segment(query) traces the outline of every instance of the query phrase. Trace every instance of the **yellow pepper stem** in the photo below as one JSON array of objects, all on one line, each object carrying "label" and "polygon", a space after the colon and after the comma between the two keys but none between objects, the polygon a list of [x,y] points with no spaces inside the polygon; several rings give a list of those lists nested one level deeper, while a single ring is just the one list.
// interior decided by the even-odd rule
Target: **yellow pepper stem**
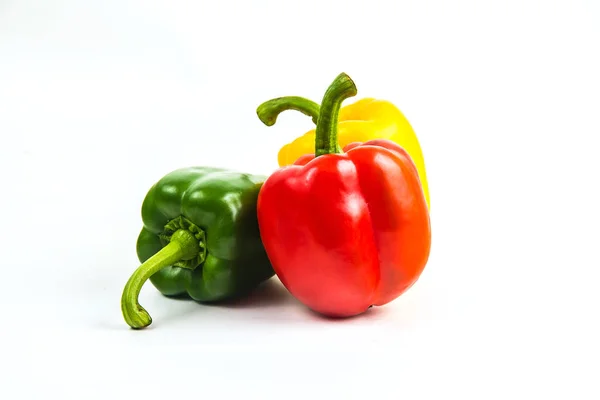
[{"label": "yellow pepper stem", "polygon": [[346,73],[340,73],[330,85],[325,93],[321,105],[303,97],[295,96],[287,96],[271,99],[261,104],[256,111],[259,118],[266,126],[273,126],[276,122],[277,118],[280,113],[287,110],[294,110],[299,111],[310,117],[316,125],[315,136],[315,157],[326,154],[337,153],[343,152],[338,142],[337,127],[341,105],[344,100],[357,94],[357,88],[351,78]]},{"label": "yellow pepper stem", "polygon": [[306,98],[295,96],[286,96],[269,100],[261,104],[257,109],[257,114],[260,120],[267,126],[273,126],[276,122],[278,115],[282,112],[288,110],[294,110],[299,111],[312,118],[313,123],[317,124],[320,106],[316,103]]},{"label": "yellow pepper stem", "polygon": [[357,94],[357,88],[351,78],[346,73],[341,73],[336,77],[327,90],[322,100],[320,112],[315,131],[315,158],[327,154],[341,153],[342,151],[338,141],[338,122],[341,105],[344,100]]}]

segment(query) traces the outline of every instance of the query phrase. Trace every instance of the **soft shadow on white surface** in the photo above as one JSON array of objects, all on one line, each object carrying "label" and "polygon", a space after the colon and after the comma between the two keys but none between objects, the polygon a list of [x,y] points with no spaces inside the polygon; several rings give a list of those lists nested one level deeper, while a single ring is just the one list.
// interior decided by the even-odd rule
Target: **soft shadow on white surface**
[{"label": "soft shadow on white surface", "polygon": [[[292,328],[301,326],[307,329],[315,329],[347,325],[365,325],[378,321],[397,324],[399,329],[403,324],[408,328],[429,313],[425,308],[427,304],[411,301],[409,294],[385,306],[372,308],[360,315],[350,318],[329,318],[311,310],[294,298],[285,288],[277,278],[273,277],[250,294],[237,299],[222,302],[203,304],[186,297],[171,297],[163,296],[150,286],[144,289],[145,293],[139,301],[153,317],[153,323],[142,331],[155,331],[177,329],[217,328],[225,321],[229,324],[237,320],[240,327],[246,324],[248,330],[259,332],[268,327],[283,329],[288,325]],[[121,331],[130,329],[121,317],[120,310],[113,307],[108,318],[82,323],[79,327],[113,331]]]},{"label": "soft shadow on white surface", "polygon": [[263,283],[248,295],[232,300],[211,304],[207,305],[210,307],[239,310],[250,309],[264,309],[277,308],[294,304],[297,305],[299,304],[283,286],[277,277],[273,277]]}]

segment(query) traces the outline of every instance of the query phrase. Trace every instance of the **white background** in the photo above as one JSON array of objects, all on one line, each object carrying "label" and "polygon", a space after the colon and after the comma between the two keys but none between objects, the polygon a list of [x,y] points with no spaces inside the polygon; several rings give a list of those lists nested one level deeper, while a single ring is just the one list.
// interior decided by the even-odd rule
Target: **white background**
[{"label": "white background", "polygon": [[[146,1],[0,0],[0,176],[1,180],[0,399],[233,398],[262,399],[535,399],[551,395],[566,399],[599,399],[599,235],[600,5],[596,0],[415,1]],[[414,126],[423,147],[431,189],[433,242],[431,257],[422,278],[408,293],[390,304],[354,319],[332,322],[309,313],[274,279],[254,296],[236,307],[208,307],[164,298],[148,283],[139,299],[155,320],[147,331],[130,331],[121,317],[119,304],[122,287],[138,263],[135,253],[142,199],[153,182],[172,169],[190,165],[214,165],[264,173],[275,170],[277,149],[313,126],[309,118],[292,112],[282,115],[275,127],[267,128],[256,118],[255,107],[263,101],[280,95],[301,95],[319,101],[328,83],[343,70],[356,81],[360,97],[377,97],[395,102]]]}]

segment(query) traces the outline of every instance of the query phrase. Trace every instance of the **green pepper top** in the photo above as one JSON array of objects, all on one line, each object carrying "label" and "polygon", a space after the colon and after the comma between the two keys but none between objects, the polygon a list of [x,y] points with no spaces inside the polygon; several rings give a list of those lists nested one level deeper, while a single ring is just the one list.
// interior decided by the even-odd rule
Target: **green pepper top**
[{"label": "green pepper top", "polygon": [[199,302],[214,302],[244,295],[275,274],[261,241],[256,212],[258,193],[267,177],[208,167],[192,167],[173,171],[162,178],[147,193],[142,206],[143,227],[137,241],[137,255],[142,264],[129,279],[123,291],[121,306],[125,320],[133,328],[143,328],[151,324],[152,319],[138,301],[139,293],[145,281],[149,279],[162,294],[168,296],[187,296]]}]

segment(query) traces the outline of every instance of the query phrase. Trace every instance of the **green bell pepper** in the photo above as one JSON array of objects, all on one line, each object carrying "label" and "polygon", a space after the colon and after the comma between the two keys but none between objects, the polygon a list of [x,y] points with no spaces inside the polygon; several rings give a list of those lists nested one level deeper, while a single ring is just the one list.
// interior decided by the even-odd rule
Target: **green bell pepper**
[{"label": "green bell pepper", "polygon": [[125,286],[121,301],[122,313],[127,324],[135,329],[147,327],[152,321],[151,317],[139,303],[139,293],[147,279],[165,296],[188,297],[202,303],[214,302],[244,296],[275,274],[262,243],[257,220],[257,204],[258,194],[266,177],[207,167],[192,167],[173,171],[166,175],[151,187],[142,204],[142,215],[143,227],[137,241],[137,256],[142,264],[132,275]]}]

